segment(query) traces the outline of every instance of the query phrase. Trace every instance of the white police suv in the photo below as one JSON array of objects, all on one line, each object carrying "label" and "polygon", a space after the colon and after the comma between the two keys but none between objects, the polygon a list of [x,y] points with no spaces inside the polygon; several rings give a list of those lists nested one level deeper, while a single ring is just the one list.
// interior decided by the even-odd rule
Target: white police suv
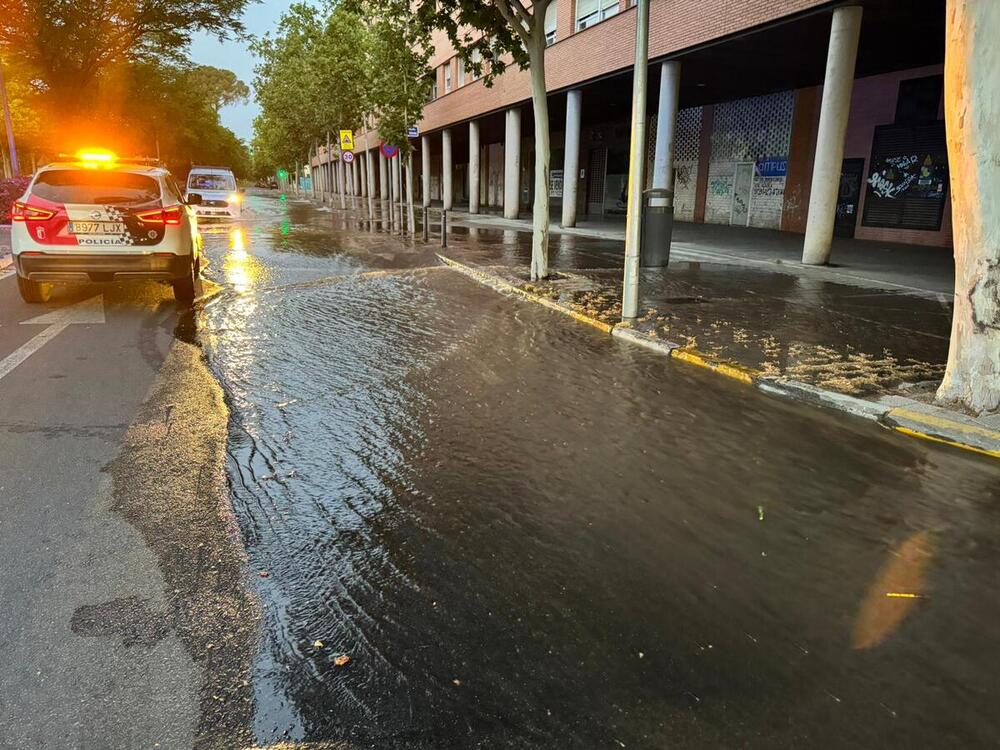
[{"label": "white police suv", "polygon": [[176,300],[189,305],[195,297],[195,284],[202,262],[202,241],[191,205],[198,202],[197,195],[186,199],[169,171],[152,161],[119,159],[109,151],[87,149],[69,160],[49,164],[37,170],[25,194],[13,204],[12,215],[12,252],[20,294],[26,302],[43,302],[48,299],[52,282],[92,282],[150,279],[171,283]]}]

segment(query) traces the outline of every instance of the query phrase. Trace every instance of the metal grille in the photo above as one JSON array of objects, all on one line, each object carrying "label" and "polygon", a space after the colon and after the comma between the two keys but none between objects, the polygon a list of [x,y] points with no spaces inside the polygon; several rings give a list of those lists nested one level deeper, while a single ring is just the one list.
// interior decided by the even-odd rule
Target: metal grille
[{"label": "metal grille", "polygon": [[598,214],[603,213],[604,205],[605,179],[607,156],[607,148],[593,148],[590,153],[588,181],[588,214]]},{"label": "metal grille", "polygon": [[677,118],[677,129],[674,152],[675,162],[697,162],[699,158],[702,120],[702,106],[679,110]]},{"label": "metal grille", "polygon": [[794,92],[788,91],[770,95],[727,102],[715,106],[711,162],[729,162],[752,161],[759,157],[787,154],[791,136],[794,101]]}]

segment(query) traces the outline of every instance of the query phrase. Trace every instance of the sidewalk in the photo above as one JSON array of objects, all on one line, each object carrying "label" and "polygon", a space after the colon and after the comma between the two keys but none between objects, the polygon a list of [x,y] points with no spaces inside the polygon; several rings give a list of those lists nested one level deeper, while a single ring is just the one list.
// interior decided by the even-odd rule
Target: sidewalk
[{"label": "sidewalk", "polygon": [[[950,298],[954,281],[953,257],[949,249],[837,238],[833,242],[832,265],[825,267],[805,266],[801,265],[802,235],[772,230],[682,222],[676,222],[674,226],[671,259],[699,260],[756,267],[774,272],[877,288],[896,289],[933,298],[943,294]],[[590,251],[594,264],[618,268],[622,265],[625,231],[623,218],[610,217],[605,219],[581,221],[576,228],[565,229],[554,223],[549,227],[552,238],[576,237],[606,241]],[[495,215],[454,211],[449,214],[452,226],[531,231],[530,219],[509,220]]]},{"label": "sidewalk", "polygon": [[[1000,458],[1000,414],[976,416],[934,404],[934,396],[946,366],[951,322],[951,259],[946,251],[871,243],[838,243],[834,250],[846,265],[839,268],[815,268],[783,260],[799,250],[798,243],[775,232],[734,231],[732,245],[723,244],[731,228],[701,232],[697,225],[680,225],[681,235],[698,241],[683,243],[683,252],[675,252],[668,268],[640,272],[640,318],[630,325],[620,322],[623,248],[607,227],[558,232],[550,245],[551,279],[536,283],[529,282],[530,227],[494,217],[455,216],[456,229],[439,258],[499,292],[518,295],[557,310],[620,338],[746,383],[770,394],[805,401],[876,421],[899,432]],[[872,246],[881,248],[882,256],[871,257]],[[909,261],[901,271],[892,264]]]},{"label": "sidewalk", "polygon": [[0,272],[12,264],[10,233],[11,229],[10,225],[4,225],[0,224]]}]

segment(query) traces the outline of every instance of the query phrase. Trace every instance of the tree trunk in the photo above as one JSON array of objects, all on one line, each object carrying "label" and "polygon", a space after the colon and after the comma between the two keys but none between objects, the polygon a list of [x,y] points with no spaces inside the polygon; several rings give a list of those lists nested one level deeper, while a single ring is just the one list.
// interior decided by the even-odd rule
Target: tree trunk
[{"label": "tree trunk", "polygon": [[997,126],[1000,117],[1000,44],[1000,4],[994,0],[948,0],[946,19],[945,110],[950,177],[956,277],[952,333],[946,374],[937,394],[940,401],[957,401],[976,412],[995,411],[1000,407],[1000,130]]},{"label": "tree trunk", "polygon": [[548,247],[550,214],[549,195],[550,136],[544,61],[546,45],[543,22],[539,19],[534,28],[528,49],[531,79],[535,140],[534,157],[534,191],[532,245],[532,255],[530,273],[531,280],[539,280],[548,277]]}]

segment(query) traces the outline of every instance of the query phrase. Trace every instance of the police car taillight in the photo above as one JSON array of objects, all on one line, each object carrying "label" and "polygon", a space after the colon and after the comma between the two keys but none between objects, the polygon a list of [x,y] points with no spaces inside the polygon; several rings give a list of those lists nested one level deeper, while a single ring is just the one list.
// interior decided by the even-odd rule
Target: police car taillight
[{"label": "police car taillight", "polygon": [[12,221],[44,221],[50,219],[55,215],[54,211],[29,205],[22,202],[15,202],[12,207],[11,216]]},{"label": "police car taillight", "polygon": [[136,216],[142,223],[153,224],[178,225],[181,223],[183,209],[181,206],[175,206],[167,208],[153,210],[138,213]]}]

